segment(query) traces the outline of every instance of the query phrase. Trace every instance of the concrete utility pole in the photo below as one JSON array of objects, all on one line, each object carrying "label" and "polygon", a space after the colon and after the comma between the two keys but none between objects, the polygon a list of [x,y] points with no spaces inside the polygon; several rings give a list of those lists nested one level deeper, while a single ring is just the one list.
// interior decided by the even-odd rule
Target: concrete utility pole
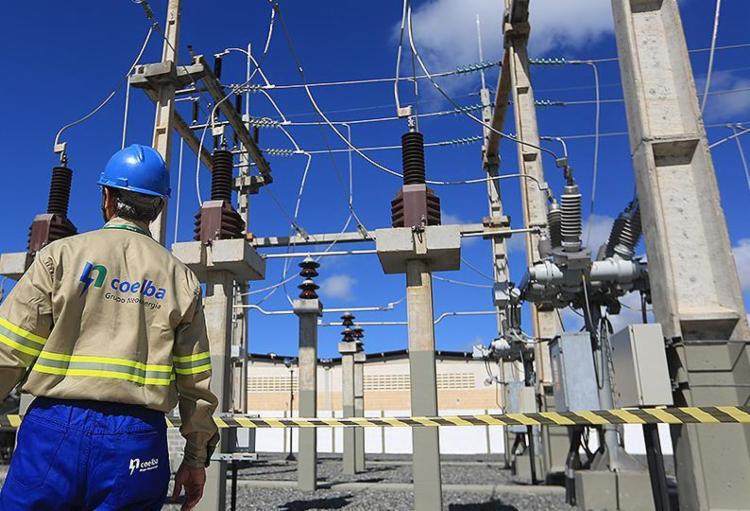
[{"label": "concrete utility pole", "polygon": [[[156,109],[152,145],[162,156],[169,167],[171,160],[171,153],[175,100],[175,82],[166,79],[158,88],[156,92]],[[168,4],[162,56],[162,63],[174,69],[177,63],[180,26],[180,0],[169,0]],[[164,244],[166,240],[167,217],[168,209],[165,205],[162,211],[151,225],[152,237],[158,242]]]},{"label": "concrete utility pole", "polygon": [[[362,328],[354,328],[354,336],[357,342],[357,353],[354,354],[354,417],[364,417],[364,367],[366,359],[366,355],[364,352],[362,339],[364,336]],[[355,440],[355,450],[354,454],[355,470],[358,473],[365,471],[365,430],[361,427],[354,428]]]},{"label": "concrete utility pole", "polygon": [[[204,309],[210,345],[212,374],[211,389],[220,402],[217,411],[228,411],[232,408],[231,377],[231,368],[230,359],[231,353],[232,331],[233,288],[234,282],[233,275],[226,271],[208,272]],[[219,509],[226,503],[226,463],[213,461],[206,471],[206,488],[199,509],[210,510]],[[217,447],[217,453],[231,453],[231,435],[221,434],[221,440]]]},{"label": "concrete utility pole", "polygon": [[[750,333],[711,157],[698,103],[695,85],[678,6],[676,0],[612,0],[613,12],[637,187],[645,231],[654,313],[667,339],[667,353],[675,389],[674,398],[676,406],[742,405],[750,400],[750,353],[747,346]],[[738,425],[717,428],[685,425],[672,427],[680,505],[682,510],[743,509],[750,503],[750,427]]]},{"label": "concrete utility pole", "polygon": [[[299,287],[302,291],[298,299],[294,303],[294,312],[299,318],[299,338],[298,369],[299,390],[298,411],[299,417],[317,417],[317,318],[322,315],[322,305],[316,292],[318,287],[312,279],[318,275],[317,269],[320,264],[308,257],[299,265],[302,269],[300,275],[305,279]],[[317,489],[317,430],[313,428],[300,428],[299,435],[298,458],[298,486],[300,490],[313,491]]]},{"label": "concrete utility pole", "polygon": [[[402,135],[402,151],[404,184],[391,204],[393,229],[378,229],[375,234],[377,253],[385,274],[406,273],[409,365],[412,415],[436,416],[438,411],[432,283],[432,271],[456,270],[460,268],[460,227],[452,225],[441,226],[440,200],[426,184],[423,135],[415,130],[415,123],[412,118],[409,123],[410,131]],[[430,511],[442,508],[439,432],[437,428],[412,428],[414,497],[416,511]]]},{"label": "concrete utility pole", "polygon": [[[428,265],[422,260],[408,260],[406,264],[408,334],[411,389],[411,413],[415,416],[438,416],[437,387],[432,286],[432,277]],[[439,447],[439,428],[412,428],[413,450],[413,471],[415,502],[415,509],[426,510],[442,509],[440,454]]]},{"label": "concrete utility pole", "polygon": [[[346,313],[341,317],[344,328],[342,341],[337,345],[342,358],[342,395],[343,413],[345,417],[353,417],[355,412],[355,379],[354,358],[357,351],[357,345],[352,328],[354,317],[351,313]],[[355,453],[356,449],[356,436],[353,428],[344,428],[343,435],[343,474],[352,475],[356,473]]]},{"label": "concrete utility pole", "polygon": [[[537,184],[545,182],[541,151],[532,146],[540,147],[540,142],[527,48],[530,29],[528,8],[529,0],[505,0],[504,40],[506,49],[501,74],[498,82],[494,109],[491,125],[495,130],[502,131],[505,118],[511,98],[513,103],[517,137],[532,145],[517,144],[520,173],[534,179],[521,179],[524,227],[547,228],[547,197]],[[535,452],[541,454],[541,465],[536,472],[544,478],[548,473],[562,471],[567,450],[567,432],[560,428],[541,427],[541,444]],[[551,370],[547,342],[538,342],[534,348],[537,390],[543,411],[553,407]],[[541,311],[531,305],[532,332],[535,338],[550,340],[562,332],[562,326],[555,311]],[[484,159],[485,168],[499,161],[499,151],[500,135],[491,131],[487,136]],[[538,248],[539,233],[528,233],[526,240],[527,261],[529,265],[539,259]]]}]

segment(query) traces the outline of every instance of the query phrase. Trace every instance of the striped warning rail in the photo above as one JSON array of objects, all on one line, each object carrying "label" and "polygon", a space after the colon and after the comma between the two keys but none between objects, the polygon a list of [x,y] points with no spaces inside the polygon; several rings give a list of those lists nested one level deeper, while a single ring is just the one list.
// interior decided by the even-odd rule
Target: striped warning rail
[{"label": "striped warning rail", "polygon": [[[470,426],[536,426],[543,425],[566,426],[592,426],[626,424],[750,424],[750,406],[713,406],[711,407],[675,407],[632,409],[620,409],[596,411],[526,413],[461,415],[431,417],[361,417],[339,418],[278,418],[250,416],[231,414],[217,416],[215,420],[219,428],[284,428],[295,427],[304,428],[327,427],[417,427]],[[18,428],[22,418],[18,415],[0,416],[0,427],[9,428]],[[168,427],[179,427],[179,420],[167,419]]]}]

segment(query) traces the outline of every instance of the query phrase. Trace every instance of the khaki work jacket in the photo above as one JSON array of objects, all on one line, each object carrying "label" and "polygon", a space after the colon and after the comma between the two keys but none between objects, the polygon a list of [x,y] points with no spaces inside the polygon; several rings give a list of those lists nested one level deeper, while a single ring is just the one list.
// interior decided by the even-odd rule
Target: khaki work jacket
[{"label": "khaki work jacket", "polygon": [[56,241],[39,251],[33,263],[0,307],[0,399],[4,399],[15,386],[25,378],[22,390],[36,396],[61,399],[82,399],[141,405],[158,411],[169,412],[178,404],[182,421],[181,432],[186,439],[185,462],[194,465],[202,465],[215,444],[217,429],[212,417],[218,401],[209,389],[211,363],[199,281],[190,270],[150,236],[145,226],[116,218],[99,230]]}]

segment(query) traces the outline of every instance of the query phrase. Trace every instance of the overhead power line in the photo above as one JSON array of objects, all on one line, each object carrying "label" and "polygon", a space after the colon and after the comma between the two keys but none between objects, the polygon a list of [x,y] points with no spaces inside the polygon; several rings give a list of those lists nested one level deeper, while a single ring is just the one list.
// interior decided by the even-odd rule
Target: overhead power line
[{"label": "overhead power line", "polygon": [[714,58],[721,11],[721,0],[716,0],[716,4],[712,38],[710,48],[708,69],[701,106],[701,111],[704,113],[708,97],[708,93],[710,88],[714,62]]}]

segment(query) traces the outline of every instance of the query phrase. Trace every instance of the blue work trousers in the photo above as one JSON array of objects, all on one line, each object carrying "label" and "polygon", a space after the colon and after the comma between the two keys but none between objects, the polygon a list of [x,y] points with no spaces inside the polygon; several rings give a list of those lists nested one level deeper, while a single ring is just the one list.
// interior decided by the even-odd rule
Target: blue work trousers
[{"label": "blue work trousers", "polygon": [[164,504],[171,472],[169,464],[164,414],[140,406],[90,401],[36,398],[30,407],[19,429],[17,446],[0,497],[0,511],[157,510]]}]

